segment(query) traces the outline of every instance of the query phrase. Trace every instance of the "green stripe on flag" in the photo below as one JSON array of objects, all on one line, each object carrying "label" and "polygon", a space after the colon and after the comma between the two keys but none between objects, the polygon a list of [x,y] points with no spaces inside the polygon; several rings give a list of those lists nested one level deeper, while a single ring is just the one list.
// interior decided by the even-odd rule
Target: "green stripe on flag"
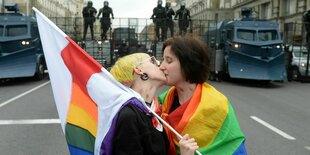
[{"label": "green stripe on flag", "polygon": [[164,104],[164,101],[168,93],[168,90],[164,92],[157,97],[158,100],[161,105]]},{"label": "green stripe on flag", "polygon": [[204,148],[200,148],[199,151],[203,152],[203,154],[213,155],[217,155],[225,153],[226,154],[233,154],[238,148],[245,139],[236,117],[233,109],[229,101],[228,102],[229,109],[228,114],[219,132],[213,142],[208,147]]},{"label": "green stripe on flag", "polygon": [[95,138],[91,133],[84,129],[80,127],[67,123],[65,127],[65,134],[67,142],[67,143],[78,148],[80,148],[86,150],[90,152],[94,152]]}]

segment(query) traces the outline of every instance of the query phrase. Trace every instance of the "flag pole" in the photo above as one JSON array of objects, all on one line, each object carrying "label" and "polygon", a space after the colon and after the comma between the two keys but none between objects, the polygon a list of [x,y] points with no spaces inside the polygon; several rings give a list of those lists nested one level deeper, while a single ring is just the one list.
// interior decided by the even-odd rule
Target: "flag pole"
[{"label": "flag pole", "polygon": [[[143,104],[146,108],[147,107],[148,110],[157,118],[166,126],[180,139],[182,139],[182,136],[172,127],[165,121],[159,116],[149,107],[147,105]],[[198,150],[194,151],[199,155],[201,155],[203,154],[198,151]]]}]

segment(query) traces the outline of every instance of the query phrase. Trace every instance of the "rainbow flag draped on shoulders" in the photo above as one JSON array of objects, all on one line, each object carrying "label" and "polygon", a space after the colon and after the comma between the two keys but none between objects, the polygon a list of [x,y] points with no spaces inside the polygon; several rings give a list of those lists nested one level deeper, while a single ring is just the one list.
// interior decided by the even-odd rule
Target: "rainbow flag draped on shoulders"
[{"label": "rainbow flag draped on shoulders", "polygon": [[43,14],[35,8],[33,8],[36,14],[37,21],[41,40],[48,69],[54,97],[62,128],[65,134],[70,154],[75,155],[82,155],[103,154],[108,155],[112,154],[111,150],[115,121],[117,118],[117,113],[127,104],[133,104],[143,110],[147,110],[141,103],[145,103],[140,95],[116,81],[111,74],[92,58]]},{"label": "rainbow flag draped on shoulders", "polygon": [[[162,106],[162,118],[168,122],[172,127],[182,135],[186,134],[186,133],[196,140],[200,148],[198,149],[202,154],[211,155],[246,155],[245,138],[242,132],[232,107],[228,99],[213,87],[206,83],[198,84],[191,99],[169,114],[170,108],[171,108],[176,91],[175,87],[173,87],[159,96],[158,99]],[[170,147],[174,153],[173,148],[179,152],[178,142],[177,138],[172,133],[168,132],[169,139],[178,145]]]}]

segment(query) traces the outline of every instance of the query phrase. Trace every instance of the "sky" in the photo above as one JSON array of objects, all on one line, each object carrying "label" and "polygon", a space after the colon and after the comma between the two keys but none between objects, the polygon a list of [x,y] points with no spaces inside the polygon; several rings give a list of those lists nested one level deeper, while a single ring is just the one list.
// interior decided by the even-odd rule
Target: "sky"
[{"label": "sky", "polygon": [[[109,6],[113,9],[114,17],[117,18],[149,18],[151,17],[153,8],[157,6],[157,0],[109,0]],[[99,9],[103,7],[103,0],[91,0],[93,1],[93,5],[99,12]],[[165,1],[164,0],[163,3],[163,7],[165,3]]]}]

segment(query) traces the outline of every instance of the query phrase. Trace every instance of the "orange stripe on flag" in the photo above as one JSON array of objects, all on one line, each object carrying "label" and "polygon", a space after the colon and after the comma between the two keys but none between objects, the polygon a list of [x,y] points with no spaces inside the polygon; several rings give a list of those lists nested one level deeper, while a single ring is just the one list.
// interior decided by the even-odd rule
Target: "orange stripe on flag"
[{"label": "orange stripe on flag", "polygon": [[202,86],[203,85],[199,84],[196,87],[196,88],[195,92],[189,102],[189,105],[191,106],[187,106],[185,110],[181,120],[180,119],[180,123],[176,126],[176,130],[180,132],[181,130],[182,132],[184,128],[188,123],[190,119],[195,112],[200,103],[201,90]]},{"label": "orange stripe on flag", "polygon": [[96,105],[88,95],[84,93],[78,85],[73,81],[72,85],[72,89],[71,104],[74,104],[79,107],[85,110],[92,118],[96,123],[97,125],[98,114],[97,107]]}]

